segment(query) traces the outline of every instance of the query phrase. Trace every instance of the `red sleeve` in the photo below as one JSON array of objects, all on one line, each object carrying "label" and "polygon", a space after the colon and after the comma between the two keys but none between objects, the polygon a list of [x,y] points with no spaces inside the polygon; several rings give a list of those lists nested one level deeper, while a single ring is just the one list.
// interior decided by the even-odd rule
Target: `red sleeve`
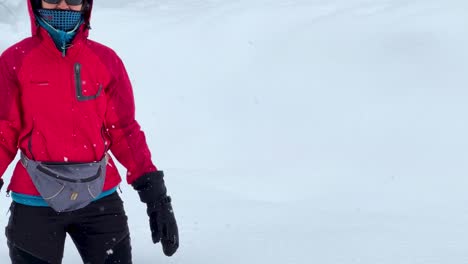
[{"label": "red sleeve", "polygon": [[21,125],[21,118],[19,106],[19,90],[18,79],[16,74],[17,68],[12,64],[8,62],[5,52],[0,58],[0,177],[2,176],[9,165],[15,157],[18,149],[18,141]]},{"label": "red sleeve", "polygon": [[133,92],[131,84],[123,62],[118,57],[112,70],[112,79],[107,90],[106,129],[111,140],[110,150],[116,158],[127,170],[127,182],[130,184],[145,173],[156,171],[157,169],[151,160],[151,154],[146,141],[144,133],[135,118],[135,106]]}]

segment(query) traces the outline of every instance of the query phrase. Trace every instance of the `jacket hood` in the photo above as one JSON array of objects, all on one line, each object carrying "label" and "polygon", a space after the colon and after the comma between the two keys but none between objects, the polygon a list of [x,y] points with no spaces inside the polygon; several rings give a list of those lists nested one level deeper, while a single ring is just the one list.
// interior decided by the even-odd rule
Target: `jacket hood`
[{"label": "jacket hood", "polygon": [[[29,16],[30,16],[31,26],[31,31],[32,35],[36,35],[38,31],[39,27],[38,23],[36,21],[35,12],[34,10],[38,8],[40,6],[41,0],[27,0]],[[84,31],[85,35],[87,38],[90,27],[90,25],[91,13],[93,4],[93,0],[84,0],[83,8],[84,18],[84,26],[85,24]]]}]

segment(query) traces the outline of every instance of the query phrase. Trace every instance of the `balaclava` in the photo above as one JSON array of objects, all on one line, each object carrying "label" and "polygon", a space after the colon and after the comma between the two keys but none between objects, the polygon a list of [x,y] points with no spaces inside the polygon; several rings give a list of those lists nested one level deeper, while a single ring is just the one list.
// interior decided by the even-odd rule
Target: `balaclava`
[{"label": "balaclava", "polygon": [[62,53],[64,57],[69,46],[75,36],[80,26],[84,21],[83,17],[83,13],[80,11],[63,10],[55,9],[47,9],[37,8],[35,13],[36,19],[40,26],[47,30],[47,31],[53,39],[56,46]]}]

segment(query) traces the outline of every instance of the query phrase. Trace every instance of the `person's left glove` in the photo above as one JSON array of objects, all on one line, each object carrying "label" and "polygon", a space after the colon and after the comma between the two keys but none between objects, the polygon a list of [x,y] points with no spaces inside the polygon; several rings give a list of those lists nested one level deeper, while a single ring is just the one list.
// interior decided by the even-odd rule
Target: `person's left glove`
[{"label": "person's left glove", "polygon": [[150,224],[152,235],[153,243],[161,242],[164,254],[168,256],[172,256],[176,251],[179,245],[179,239],[178,228],[172,207],[171,203],[171,199],[168,195],[161,200],[155,203],[149,203],[148,206],[147,211],[150,218]]},{"label": "person's left glove", "polygon": [[177,250],[179,245],[179,239],[178,228],[172,206],[170,197],[166,193],[166,188],[163,179],[164,175],[162,171],[157,171],[145,174],[132,183],[133,188],[138,191],[141,201],[147,204],[147,213],[150,219],[149,219],[153,243],[161,242],[164,254],[171,257]]}]

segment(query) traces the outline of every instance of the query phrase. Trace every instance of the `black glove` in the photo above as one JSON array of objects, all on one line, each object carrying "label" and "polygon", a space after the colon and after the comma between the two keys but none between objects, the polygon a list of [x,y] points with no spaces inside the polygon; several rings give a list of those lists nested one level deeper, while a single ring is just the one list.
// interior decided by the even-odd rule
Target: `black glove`
[{"label": "black glove", "polygon": [[162,170],[145,174],[136,180],[132,185],[134,189],[138,191],[141,201],[147,204],[147,213],[150,219],[150,225],[153,243],[161,242],[164,254],[168,256],[172,256],[178,248],[179,242],[178,228],[171,204],[171,198],[166,193],[166,189],[163,178],[164,176]]},{"label": "black glove", "polygon": [[155,203],[148,204],[148,208],[147,211],[150,218],[150,224],[152,235],[153,243],[158,243],[160,240],[161,242],[164,254],[168,256],[172,256],[176,251],[179,245],[179,240],[178,229],[176,221],[171,204],[171,199],[168,195],[160,201]]}]

